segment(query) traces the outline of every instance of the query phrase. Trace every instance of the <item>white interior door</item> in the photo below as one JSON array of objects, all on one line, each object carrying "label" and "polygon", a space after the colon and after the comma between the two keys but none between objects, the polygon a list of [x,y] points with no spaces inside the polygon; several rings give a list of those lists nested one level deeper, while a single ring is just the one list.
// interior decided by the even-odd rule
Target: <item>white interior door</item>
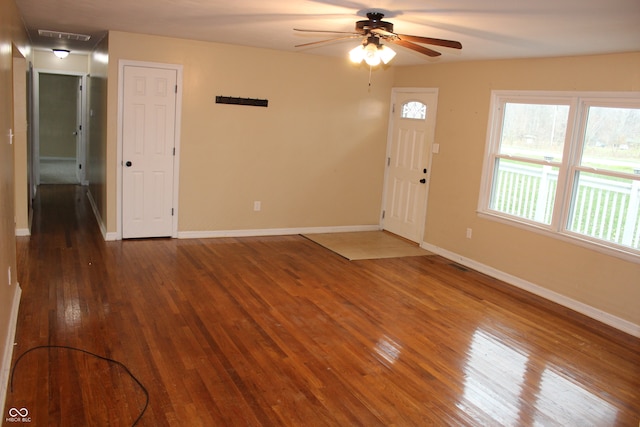
[{"label": "white interior door", "polygon": [[122,130],[122,238],[164,237],[172,235],[173,225],[173,199],[176,117],[176,104],[177,70],[171,69],[125,66],[124,71]]},{"label": "white interior door", "polygon": [[427,193],[429,178],[430,154],[435,131],[435,116],[437,101],[437,91],[412,91],[395,89],[393,95],[393,109],[389,125],[390,129],[387,154],[388,154],[385,184],[385,201],[383,209],[383,228],[393,233],[415,242],[421,242],[423,238],[427,201]]}]

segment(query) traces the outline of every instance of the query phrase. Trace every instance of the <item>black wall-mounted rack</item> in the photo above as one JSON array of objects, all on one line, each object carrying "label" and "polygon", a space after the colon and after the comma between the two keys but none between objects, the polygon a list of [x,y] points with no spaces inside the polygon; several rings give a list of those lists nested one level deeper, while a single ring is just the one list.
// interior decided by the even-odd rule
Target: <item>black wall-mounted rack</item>
[{"label": "black wall-mounted rack", "polygon": [[219,104],[225,104],[240,105],[251,106],[268,107],[268,99],[258,99],[246,98],[234,97],[220,96],[216,96],[215,102]]}]

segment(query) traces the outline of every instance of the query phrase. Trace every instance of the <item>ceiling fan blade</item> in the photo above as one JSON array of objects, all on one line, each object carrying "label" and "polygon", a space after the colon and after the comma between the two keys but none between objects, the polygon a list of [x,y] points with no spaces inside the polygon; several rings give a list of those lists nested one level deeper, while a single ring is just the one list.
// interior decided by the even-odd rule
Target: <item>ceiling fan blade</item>
[{"label": "ceiling fan blade", "polygon": [[405,40],[399,39],[390,38],[386,40],[397,45],[413,50],[431,57],[436,57],[441,55],[441,53]]},{"label": "ceiling fan blade", "polygon": [[388,38],[397,38],[398,36],[397,34],[387,31],[381,28],[374,28],[369,30],[370,32],[381,36],[381,37]]},{"label": "ceiling fan blade", "polygon": [[295,45],[295,47],[302,47],[314,45],[323,43],[327,43],[342,40],[362,37],[362,36],[358,34],[359,35],[353,35],[328,39],[317,41],[301,44]]},{"label": "ceiling fan blade", "polygon": [[304,29],[295,28],[292,30],[302,32],[325,33],[340,34],[350,34],[356,36],[361,36],[362,34],[351,31],[349,32],[338,31],[324,30]]},{"label": "ceiling fan blade", "polygon": [[413,42],[428,44],[446,47],[457,49],[462,49],[461,42],[442,39],[433,38],[417,36],[408,35],[400,34],[396,34],[402,40]]}]

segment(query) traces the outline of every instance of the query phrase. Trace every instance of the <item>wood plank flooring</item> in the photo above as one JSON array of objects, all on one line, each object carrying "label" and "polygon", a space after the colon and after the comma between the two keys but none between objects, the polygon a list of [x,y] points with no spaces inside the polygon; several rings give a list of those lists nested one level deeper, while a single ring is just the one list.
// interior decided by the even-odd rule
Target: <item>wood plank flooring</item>
[{"label": "wood plank flooring", "polygon": [[[145,393],[125,369],[135,376],[149,393],[148,407],[136,425],[145,426],[513,426],[638,426],[640,419],[640,341],[582,316],[436,256],[412,257],[351,262],[300,236],[179,240],[161,239],[103,242],[82,186],[41,186],[36,202],[32,237],[18,240],[19,279],[23,292],[13,361],[34,346],[70,346],[123,363],[119,365],[76,350],[58,347],[40,348],[25,354],[16,367],[5,410],[26,408],[31,426],[131,426],[146,405]],[[4,414],[4,426],[16,426]]]}]

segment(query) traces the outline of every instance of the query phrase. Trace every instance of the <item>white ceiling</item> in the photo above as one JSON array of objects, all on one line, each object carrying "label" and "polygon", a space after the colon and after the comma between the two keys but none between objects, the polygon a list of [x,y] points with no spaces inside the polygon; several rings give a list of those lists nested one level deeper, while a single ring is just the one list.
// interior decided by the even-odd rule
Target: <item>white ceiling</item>
[{"label": "white ceiling", "polygon": [[[372,0],[368,3],[363,0],[58,0],[16,0],[35,48],[67,47],[73,51],[89,52],[108,30],[116,30],[290,51],[321,55],[343,56],[360,42],[356,39],[298,48],[294,45],[328,38],[332,35],[294,32],[293,28],[339,31],[352,31],[357,20],[364,19],[367,11],[379,11],[385,14],[385,21],[393,22],[395,33],[458,40],[464,47],[461,51],[444,48],[435,48],[443,53],[439,58],[432,59],[401,47],[393,47],[399,53],[393,63],[397,65],[421,64],[448,61],[561,56],[640,51],[640,0]],[[75,42],[39,37],[37,29],[86,34],[93,36],[89,42]]]}]

